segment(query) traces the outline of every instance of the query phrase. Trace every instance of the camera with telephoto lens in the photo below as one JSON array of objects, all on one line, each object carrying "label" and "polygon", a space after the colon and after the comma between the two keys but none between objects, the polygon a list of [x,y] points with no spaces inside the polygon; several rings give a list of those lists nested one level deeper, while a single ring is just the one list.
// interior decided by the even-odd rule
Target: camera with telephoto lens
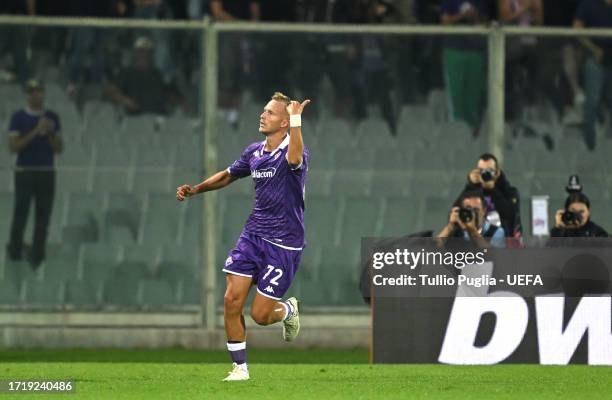
[{"label": "camera with telephoto lens", "polygon": [[460,221],[464,223],[465,224],[472,222],[474,219],[474,210],[470,207],[461,207],[459,210],[458,214]]},{"label": "camera with telephoto lens", "polygon": [[561,219],[564,225],[569,226],[575,225],[579,225],[582,220],[582,218],[580,214],[570,210],[565,210],[561,216]]},{"label": "camera with telephoto lens", "polygon": [[480,171],[480,175],[483,182],[487,182],[491,181],[495,179],[496,170],[491,168],[487,168],[489,169],[481,169]]}]

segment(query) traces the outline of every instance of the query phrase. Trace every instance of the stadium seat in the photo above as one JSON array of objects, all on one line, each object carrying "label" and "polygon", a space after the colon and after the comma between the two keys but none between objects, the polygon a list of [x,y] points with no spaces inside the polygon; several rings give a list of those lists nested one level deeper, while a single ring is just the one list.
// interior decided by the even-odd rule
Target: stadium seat
[{"label": "stadium seat", "polygon": [[120,278],[124,279],[128,281],[137,281],[148,277],[151,275],[150,270],[146,262],[142,261],[130,261],[124,260],[119,263],[113,273],[113,278]]},{"label": "stadium seat", "polygon": [[[105,218],[104,225],[105,231],[114,226],[125,227],[132,233],[132,241],[138,240],[138,231],[140,220],[142,216],[143,202],[143,198],[140,194],[122,193],[116,193],[112,192],[108,194],[108,207],[105,212]],[[113,239],[105,233],[103,236],[105,240]]]},{"label": "stadium seat", "polygon": [[380,218],[381,214],[381,201],[377,198],[351,197],[345,197],[345,208],[342,219],[342,229],[341,233],[340,244],[352,248],[360,248],[361,237],[371,237],[377,235],[377,222]]},{"label": "stadium seat", "polygon": [[388,148],[378,148],[375,150],[373,167],[375,171],[407,171],[412,169],[414,167],[412,153],[398,147]]},{"label": "stadium seat", "polygon": [[[225,197],[226,205],[223,219],[219,222],[222,227],[222,243],[234,243],[238,238],[253,207],[253,197],[246,195],[230,194]],[[219,198],[221,202],[221,196]]]},{"label": "stadium seat", "polygon": [[94,169],[93,188],[95,193],[115,191],[116,192],[125,192],[129,190],[130,174],[129,170],[125,168],[105,167],[98,167]]},{"label": "stadium seat", "polygon": [[305,214],[305,220],[307,240],[310,244],[316,242],[320,244],[334,244],[336,239],[336,232],[339,215],[338,211],[340,206],[340,199],[337,195],[331,196],[323,196],[309,195],[307,191]]},{"label": "stadium seat", "polygon": [[121,143],[114,143],[98,143],[95,148],[95,165],[100,166],[116,168],[122,167],[126,167],[133,164],[132,161],[133,155],[128,147]]},{"label": "stadium seat", "polygon": [[66,224],[73,225],[80,225],[87,224],[92,222],[96,224],[96,228],[100,226],[102,212],[104,205],[104,201],[103,197],[96,193],[70,193],[68,201],[69,207]]},{"label": "stadium seat", "polygon": [[411,184],[411,176],[409,172],[401,169],[393,171],[389,170],[387,171],[379,171],[377,168],[372,178],[372,186],[371,193],[372,197],[391,196],[409,196],[411,192],[410,182]]},{"label": "stadium seat", "polygon": [[21,303],[20,288],[14,281],[8,279],[0,280],[0,304],[6,305],[8,304],[13,305]]},{"label": "stadium seat", "polygon": [[144,114],[136,116],[129,116],[124,119],[121,126],[121,130],[123,131],[126,138],[137,136],[145,137],[153,134],[160,129],[161,123],[160,124],[161,118],[153,114]]},{"label": "stadium seat", "polygon": [[405,105],[401,108],[398,120],[398,136],[421,137],[425,137],[431,134],[431,130],[425,127],[434,125],[432,111],[428,106],[414,105]]},{"label": "stadium seat", "polygon": [[316,279],[320,263],[321,251],[321,246],[319,246],[315,243],[311,244],[309,243],[304,249],[300,262],[298,271],[298,275],[299,279],[303,278],[308,279]]},{"label": "stadium seat", "polygon": [[72,143],[74,144],[67,145],[62,153],[56,157],[56,161],[57,166],[62,167],[66,166],[73,167],[87,167],[91,166],[93,158],[93,150],[91,146],[92,145]]},{"label": "stadium seat", "polygon": [[389,197],[386,200],[385,212],[383,217],[380,236],[401,236],[419,231],[420,229],[420,223],[419,218],[422,213],[423,203],[417,198]]},{"label": "stadium seat", "polygon": [[62,282],[45,280],[43,281],[35,279],[27,279],[24,284],[25,296],[25,301],[27,305],[48,306],[55,306],[63,303],[63,295]]},{"label": "stadium seat", "polygon": [[342,147],[337,147],[335,150],[335,161],[338,170],[346,170],[350,171],[361,170],[371,170],[374,163],[374,149],[371,147],[356,147],[352,148]]},{"label": "stadium seat", "polygon": [[94,306],[98,304],[98,294],[95,286],[88,282],[71,279],[65,282],[65,292],[64,303],[75,307],[84,306]]},{"label": "stadium seat", "polygon": [[181,281],[193,281],[196,276],[190,265],[186,263],[182,263],[163,261],[159,266],[157,276],[162,280],[168,283],[173,287],[177,287]]},{"label": "stadium seat", "polygon": [[149,193],[147,203],[146,211],[143,218],[143,223],[140,236],[145,243],[162,245],[163,244],[177,243],[179,224],[183,210],[182,205],[176,201],[174,195],[167,193]]},{"label": "stadium seat", "polygon": [[167,118],[160,124],[159,129],[161,134],[168,136],[180,137],[188,135],[199,134],[197,127],[201,125],[202,121],[179,115],[174,115]]},{"label": "stadium seat", "polygon": [[[171,192],[173,188],[173,183],[170,182],[171,172],[171,168],[135,168],[134,175],[131,191],[137,194],[151,192]],[[174,187],[178,186],[178,182]]]},{"label": "stadium seat", "polygon": [[150,269],[159,264],[161,256],[161,247],[156,245],[146,245],[124,244],[121,248],[121,263],[129,263],[134,262],[143,263]]},{"label": "stadium seat", "polygon": [[332,147],[345,147],[355,141],[355,135],[351,133],[351,128],[346,120],[337,118],[326,118],[321,121],[319,130],[326,138],[325,145]]},{"label": "stadium seat", "polygon": [[[176,167],[184,169],[186,168],[200,170],[203,164],[203,153],[202,144],[198,141],[194,140],[194,141],[185,140],[181,139],[181,142],[175,143],[173,147],[176,147],[176,155],[174,158],[174,163]],[[240,153],[233,156],[234,160],[239,157]],[[228,167],[224,165],[217,165],[221,168]]]},{"label": "stadium seat", "polygon": [[323,170],[311,169],[309,168],[306,184],[306,192],[310,195],[314,195],[325,196],[331,194],[331,180],[333,173],[331,170]]},{"label": "stadium seat", "polygon": [[[451,196],[455,196],[460,193],[451,193],[451,187],[453,180],[453,174],[454,168],[450,168],[447,170],[423,170],[419,172],[414,172],[410,182],[410,186],[413,193],[417,193],[421,196],[436,196],[440,197]],[[467,171],[459,171],[460,176],[466,176]]]},{"label": "stadium seat", "polygon": [[319,306],[333,306],[332,297],[332,292],[334,288],[328,283],[319,280],[315,281],[311,280],[300,279],[295,281],[296,288],[299,294],[302,307],[308,310],[308,307]]},{"label": "stadium seat", "polygon": [[149,279],[145,279],[140,282],[142,294],[142,305],[145,307],[152,308],[169,305],[173,305],[177,304],[177,296],[172,287],[169,283],[161,280]]},{"label": "stadium seat", "polygon": [[[200,303],[201,289],[200,282],[195,280],[185,280],[181,281],[179,288],[179,295],[180,303],[184,305],[199,305]],[[222,290],[218,291],[222,293]]]},{"label": "stadium seat", "polygon": [[336,168],[335,152],[333,147],[328,146],[318,147],[311,147],[307,144],[309,151],[310,151],[308,164],[309,170],[318,170],[325,171],[332,170]]},{"label": "stadium seat", "polygon": [[[202,238],[203,234],[202,229],[202,201],[206,201],[201,197],[192,199],[184,204],[184,211],[181,224],[182,228],[179,234],[179,243],[184,246],[190,248],[199,248],[202,244]],[[217,224],[221,223],[217,220]],[[221,232],[220,228],[217,232]]]},{"label": "stadium seat", "polygon": [[129,280],[122,277],[114,277],[105,281],[103,288],[103,305],[110,305],[133,308],[138,307],[140,294],[139,289],[138,280]]},{"label": "stadium seat", "polygon": [[76,192],[81,193],[93,191],[93,170],[88,167],[83,167],[81,168],[73,169],[71,168],[67,169],[61,168],[56,173],[56,193],[67,193]]},{"label": "stadium seat", "polygon": [[539,175],[543,173],[550,173],[552,172],[565,173],[569,176],[573,171],[567,169],[572,167],[573,162],[567,162],[575,158],[573,154],[560,154],[557,152],[544,151],[539,153],[535,159],[535,163],[534,167],[536,175]]},{"label": "stadium seat", "polygon": [[[173,264],[185,269],[195,276],[197,275],[200,268],[202,248],[201,246],[186,246],[164,245],[160,250],[160,260],[158,264],[158,268],[166,264]],[[228,249],[224,249],[222,252],[217,254],[218,260],[224,261]]]},{"label": "stadium seat", "polygon": [[81,246],[81,257],[83,269],[83,279],[91,282],[96,281],[100,281],[110,276],[112,276],[113,272],[112,270],[119,261],[120,247],[112,244],[92,243],[86,243]]},{"label": "stadium seat", "polygon": [[7,229],[3,229],[8,232],[8,225],[10,224],[9,220],[12,220],[13,211],[14,207],[14,194],[10,193],[6,193],[0,192],[0,214],[5,216],[6,221]]},{"label": "stadium seat", "polygon": [[333,281],[351,281],[353,272],[357,268],[360,263],[360,246],[354,246],[346,245],[344,246],[323,246],[321,252],[320,261],[320,265],[318,273],[318,281],[331,279]]},{"label": "stadium seat", "polygon": [[547,195],[555,197],[563,196],[566,193],[565,188],[568,182],[569,174],[555,173],[539,173],[541,174],[536,173],[532,179],[531,192],[532,195]]},{"label": "stadium seat", "polygon": [[344,196],[348,195],[363,196],[368,196],[371,192],[372,171],[338,170],[333,173],[331,180],[331,192],[336,196]]},{"label": "stadium seat", "polygon": [[45,261],[42,267],[45,282],[62,282],[69,279],[76,279],[78,275],[78,266],[76,258],[73,260],[49,260],[49,259]]},{"label": "stadium seat", "polygon": [[79,113],[74,103],[68,101],[64,101],[66,102],[50,103],[48,104],[53,104],[53,109],[58,115],[60,119],[61,131],[62,137],[67,141],[74,142],[81,136],[81,132],[83,128],[83,124]]},{"label": "stadium seat", "polygon": [[448,222],[448,217],[454,198],[451,199],[447,197],[435,197],[429,196],[425,198],[423,218],[420,230],[422,229],[433,230],[434,234],[443,228]]},{"label": "stadium seat", "polygon": [[355,136],[358,143],[365,145],[370,144],[368,147],[381,147],[387,145],[392,138],[392,135],[387,122],[381,118],[374,118],[370,117],[361,121],[357,126],[355,133]]}]

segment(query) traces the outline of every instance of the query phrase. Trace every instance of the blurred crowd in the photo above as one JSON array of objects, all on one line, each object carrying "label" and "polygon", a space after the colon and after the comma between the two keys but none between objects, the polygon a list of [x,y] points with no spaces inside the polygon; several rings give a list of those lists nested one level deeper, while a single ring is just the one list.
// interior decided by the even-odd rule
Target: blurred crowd
[{"label": "blurred crowd", "polygon": [[[450,118],[466,122],[478,137],[483,117],[486,95],[486,61],[487,41],[485,36],[455,36],[451,37],[342,35],[296,35],[292,43],[279,35],[267,35],[264,41],[240,34],[227,34],[220,49],[220,107],[229,124],[237,124],[241,94],[248,89],[259,100],[266,99],[272,86],[298,94],[319,85],[326,75],[334,88],[334,116],[361,119],[368,117],[369,105],[378,107],[392,134],[396,134],[398,111],[402,104],[423,102],[434,88],[443,88],[448,99]],[[40,76],[41,64],[61,65],[66,93],[76,101],[98,95],[125,109],[128,114],[144,112],[167,113],[179,108],[191,113],[190,104],[197,104],[201,46],[198,33],[173,30],[108,30],[85,27],[69,29],[31,29],[21,26],[0,26],[0,80],[24,83],[30,76]],[[5,0],[0,3],[0,14],[187,20],[208,16],[218,21],[248,20],[255,21],[331,23],[481,25],[495,23],[520,26],[597,27],[612,26],[612,3],[606,0],[203,0]],[[594,149],[597,124],[608,116],[599,103],[607,96],[608,57],[606,40],[579,40],[575,38],[540,38],[524,36],[508,38],[506,58],[506,120],[516,129],[523,129],[523,113],[532,104],[545,102],[550,104],[564,124],[583,124],[587,148]],[[288,63],[269,63],[278,54],[286,55]],[[159,96],[158,102],[150,101],[152,95]],[[93,83],[93,95],[87,91]]]}]

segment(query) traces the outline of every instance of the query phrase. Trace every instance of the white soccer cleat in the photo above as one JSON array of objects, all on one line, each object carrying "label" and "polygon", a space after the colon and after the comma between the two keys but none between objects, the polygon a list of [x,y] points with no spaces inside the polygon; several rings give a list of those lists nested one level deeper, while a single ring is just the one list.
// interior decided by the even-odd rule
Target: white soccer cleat
[{"label": "white soccer cleat", "polygon": [[283,339],[286,341],[292,341],[296,338],[298,334],[300,329],[299,314],[299,301],[295,297],[291,297],[286,301],[291,304],[294,310],[293,314],[283,322]]},{"label": "white soccer cleat", "polygon": [[233,363],[233,367],[232,371],[228,372],[228,376],[227,377],[222,380],[224,381],[242,381],[249,380],[250,378],[248,370],[246,368],[235,363]]}]

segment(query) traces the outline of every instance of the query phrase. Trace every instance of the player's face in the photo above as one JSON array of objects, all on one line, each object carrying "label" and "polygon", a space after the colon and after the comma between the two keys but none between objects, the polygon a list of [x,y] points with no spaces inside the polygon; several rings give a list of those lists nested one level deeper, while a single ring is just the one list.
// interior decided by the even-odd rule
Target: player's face
[{"label": "player's face", "polygon": [[288,129],[289,125],[289,119],[285,104],[275,100],[271,100],[266,105],[260,117],[259,132],[265,135],[272,134],[284,129]]}]

